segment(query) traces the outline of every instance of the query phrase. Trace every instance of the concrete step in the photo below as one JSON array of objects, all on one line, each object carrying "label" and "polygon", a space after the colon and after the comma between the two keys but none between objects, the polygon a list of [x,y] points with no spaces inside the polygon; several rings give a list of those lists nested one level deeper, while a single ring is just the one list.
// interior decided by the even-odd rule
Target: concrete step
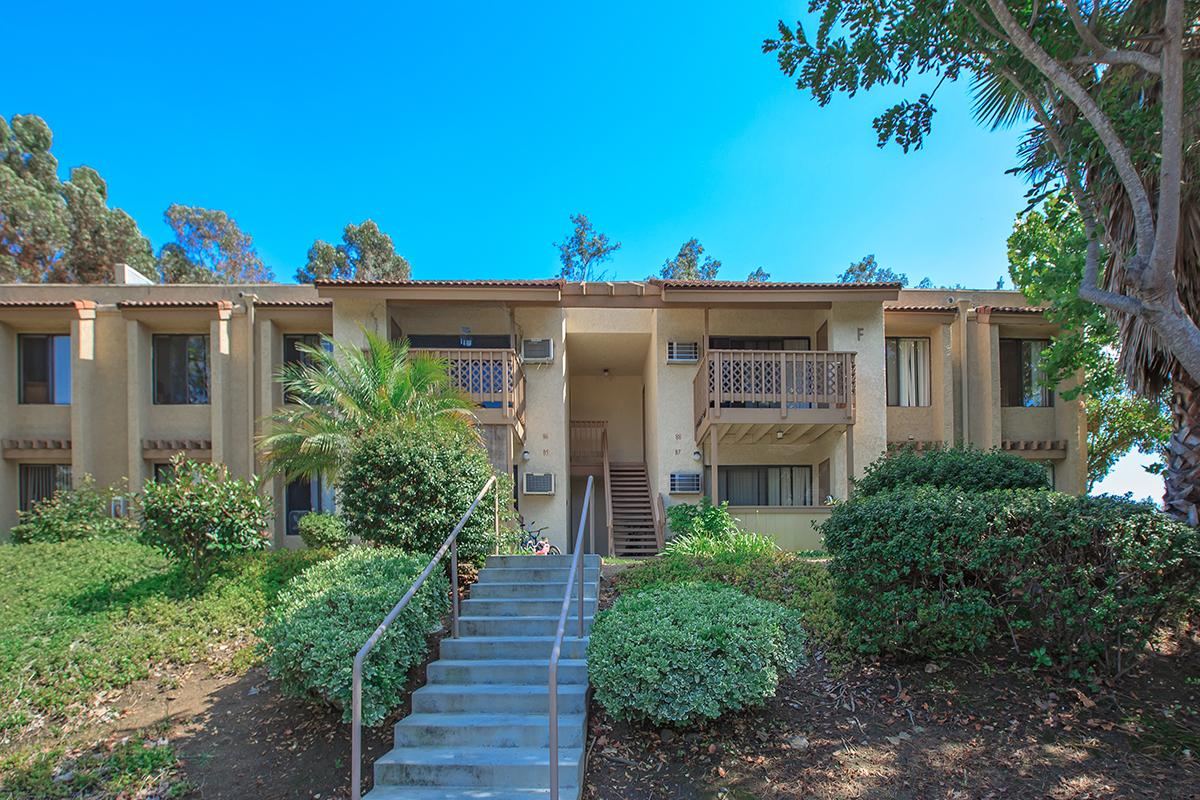
[{"label": "concrete step", "polygon": [[[520,659],[454,660],[444,659],[431,663],[427,669],[427,683],[466,684],[510,684],[545,685],[548,679],[549,657],[542,659]],[[559,659],[558,678],[560,684],[586,684],[588,679],[587,662],[583,659]]]},{"label": "concrete step", "polygon": [[[376,785],[364,798],[371,800],[548,800],[550,796],[549,789],[532,789],[514,790],[443,787],[410,787],[383,785]],[[564,791],[559,796],[563,800],[575,797]]]},{"label": "concrete step", "polygon": [[[439,658],[455,660],[520,659],[549,659],[554,641],[553,635],[539,636],[480,636],[465,638],[445,638],[440,642]],[[560,653],[561,659],[582,659],[586,657],[588,637],[578,638],[568,629]]]},{"label": "concrete step", "polygon": [[[569,569],[572,559],[570,555],[551,556],[547,555],[488,555],[486,561],[486,569],[501,569],[545,566]],[[584,553],[583,558],[584,567],[598,569],[601,564],[601,556],[597,554],[590,554]]]},{"label": "concrete step", "polygon": [[[463,788],[471,786],[504,788],[546,786],[549,778],[549,752],[547,748],[397,747],[375,760],[374,770],[376,783]],[[559,748],[560,792],[569,797],[577,796],[581,776],[582,748]]]},{"label": "concrete step", "polygon": [[[570,572],[569,567],[560,568],[550,566],[540,567],[508,567],[501,569],[485,569],[479,573],[477,583],[500,582],[520,582],[557,584],[564,587]],[[599,567],[588,567],[584,569],[584,582],[594,582],[599,580]]]},{"label": "concrete step", "polygon": [[[512,582],[489,580],[485,582],[472,584],[469,595],[473,599],[493,599],[506,598],[529,599],[556,599],[561,602],[566,590],[566,583],[548,583],[517,581]],[[597,596],[597,580],[585,580],[584,590],[586,599],[594,600]],[[577,596],[578,589],[575,585],[574,590]]]},{"label": "concrete step", "polygon": [[[515,748],[548,748],[549,730],[547,714],[482,714],[460,713],[421,713],[409,715],[395,726],[395,746],[446,746]],[[559,721],[559,747],[582,747],[585,740],[585,716],[560,714]]]},{"label": "concrete step", "polygon": [[[459,617],[459,629],[461,637],[483,636],[487,637],[504,636],[535,636],[539,635],[552,636],[556,633],[559,617],[558,613],[553,615],[501,616],[469,616],[463,615]],[[576,618],[568,616],[565,631],[578,632]],[[585,631],[589,631],[594,617],[585,614],[583,621]]]},{"label": "concrete step", "polygon": [[[412,693],[412,713],[549,713],[547,685],[492,684],[480,685],[451,684],[427,684]],[[558,687],[558,706],[560,714],[585,714],[587,684],[565,684]]]},{"label": "concrete step", "polygon": [[[561,613],[563,598],[483,598],[473,597],[462,602],[460,606],[460,613],[464,615],[477,616],[498,616],[547,615],[556,616]],[[587,598],[585,585],[584,611],[586,615],[594,614],[597,604],[596,598]],[[568,612],[573,615],[578,611],[578,594],[573,592]]]}]

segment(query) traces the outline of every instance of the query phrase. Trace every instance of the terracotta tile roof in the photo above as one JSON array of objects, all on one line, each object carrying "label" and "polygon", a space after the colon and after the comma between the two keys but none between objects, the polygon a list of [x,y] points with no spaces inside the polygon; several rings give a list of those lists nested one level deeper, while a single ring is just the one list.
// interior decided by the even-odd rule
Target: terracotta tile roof
[{"label": "terracotta tile roof", "polygon": [[0,307],[15,308],[70,308],[75,307],[77,301],[71,300],[0,300]]},{"label": "terracotta tile roof", "polygon": [[1033,314],[1040,315],[1044,314],[1045,309],[1041,307],[996,306],[980,306],[975,309],[979,313],[1002,313]]},{"label": "terracotta tile roof", "polygon": [[223,302],[229,302],[220,300],[123,300],[116,303],[118,309],[133,308],[216,308]]},{"label": "terracotta tile roof", "polygon": [[315,298],[313,299],[279,300],[260,300],[255,303],[255,307],[266,308],[298,308],[321,307],[332,307],[333,300],[326,298]]},{"label": "terracotta tile roof", "polygon": [[539,288],[560,287],[564,282],[560,279],[545,279],[533,280],[511,279],[451,280],[368,280],[346,279],[325,279],[314,281],[314,285],[319,287],[356,286],[405,287],[435,287],[493,288]]},{"label": "terracotta tile roof", "polygon": [[957,307],[952,305],[893,305],[884,307],[885,312],[922,312],[953,313],[957,311]]},{"label": "terracotta tile roof", "polygon": [[898,290],[902,288],[900,283],[866,282],[852,283],[830,282],[816,282],[725,281],[673,280],[651,279],[651,283],[659,284],[666,288],[682,289],[693,288],[705,289],[710,288],[726,288],[768,290],[773,289],[796,290],[812,289],[816,290],[845,289],[849,290],[862,289]]}]

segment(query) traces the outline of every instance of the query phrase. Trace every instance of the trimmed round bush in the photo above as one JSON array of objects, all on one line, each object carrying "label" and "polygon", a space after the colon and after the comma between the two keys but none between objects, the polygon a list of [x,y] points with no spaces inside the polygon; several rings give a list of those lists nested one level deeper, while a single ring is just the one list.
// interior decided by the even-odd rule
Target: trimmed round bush
[{"label": "trimmed round bush", "polygon": [[781,676],[794,674],[804,660],[804,637],[798,613],[773,603],[749,597],[734,589],[710,584],[683,584],[625,594],[612,607],[596,616],[588,647],[589,675],[597,700],[616,718],[648,721],[656,725],[689,726],[761,704],[775,693]]},{"label": "trimmed round bush", "polygon": [[1129,655],[1141,650],[1158,624],[1187,608],[1200,582],[1200,532],[1163,515],[1151,505],[1113,497],[1078,497],[1047,491],[1022,490],[981,492],[926,486],[854,498],[837,506],[822,529],[849,639],[865,652],[927,657],[976,651],[998,638],[1013,639],[1039,664],[1082,675],[1089,670],[1117,676],[1132,664]]},{"label": "trimmed round bush", "polygon": [[903,447],[870,464],[862,478],[854,484],[854,497],[868,496],[891,490],[927,485],[973,491],[1008,489],[1049,489],[1047,474],[1043,465],[1000,450],[983,451],[972,448],[954,448],[939,450],[918,451],[911,447]]},{"label": "trimmed round bush", "polygon": [[305,545],[311,548],[343,549],[349,545],[350,541],[349,534],[340,516],[328,513],[308,513],[301,517],[298,524],[299,534]]},{"label": "trimmed round bush", "polygon": [[[312,566],[292,580],[280,594],[260,633],[270,674],[280,682],[283,691],[291,696],[322,701],[342,709],[344,722],[351,719],[352,665],[355,655],[428,563],[424,556],[411,555],[389,547],[353,547],[326,561]],[[382,637],[363,665],[363,723],[373,726],[401,704],[409,670],[423,661],[427,652],[427,636],[438,628],[449,603],[449,582],[442,570],[436,570]]]},{"label": "trimmed round bush", "polygon": [[111,503],[118,493],[112,488],[98,488],[90,475],[85,475],[77,487],[57,490],[53,496],[37,503],[30,510],[18,512],[19,522],[11,530],[11,539],[14,543],[57,542],[78,539],[89,540],[131,537],[137,532],[133,521],[127,517],[119,518],[111,516]]},{"label": "trimmed round bush", "polygon": [[[341,516],[349,532],[369,542],[398,546],[405,551],[432,554],[441,546],[493,471],[486,450],[473,431],[445,426],[422,425],[399,432],[371,436],[357,444],[339,478]],[[495,548],[492,505],[489,495],[458,537],[459,557],[464,560],[479,560]],[[501,476],[501,493],[508,492],[512,481]]]}]

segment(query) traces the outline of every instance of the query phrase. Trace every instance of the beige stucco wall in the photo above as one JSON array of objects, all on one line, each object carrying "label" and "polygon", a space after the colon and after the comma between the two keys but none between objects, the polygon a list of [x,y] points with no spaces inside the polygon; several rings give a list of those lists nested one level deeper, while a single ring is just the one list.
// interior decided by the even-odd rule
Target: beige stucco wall
[{"label": "beige stucco wall", "polygon": [[[604,418],[611,421],[614,459],[645,460],[653,491],[666,494],[671,471],[703,471],[694,457],[693,381],[698,366],[666,363],[667,341],[704,341],[707,335],[809,336],[817,348],[817,328],[827,323],[828,349],[856,352],[856,421],[852,432],[856,475],[884,451],[886,442],[908,436],[923,440],[961,438],[961,415],[969,414],[970,442],[979,446],[998,444],[1002,439],[1049,438],[1068,441],[1067,455],[1056,466],[1059,487],[1072,492],[1083,488],[1085,425],[1078,403],[1059,399],[1053,409],[999,409],[998,338],[1008,330],[973,317],[964,324],[939,320],[887,324],[888,336],[920,330],[931,339],[933,401],[926,409],[886,409],[884,354],[885,316],[879,302],[834,302],[828,307],[715,306],[705,308],[643,302],[631,293],[588,308],[480,302],[431,304],[390,301],[388,290],[368,287],[336,295],[331,306],[270,310],[261,302],[317,300],[318,292],[312,286],[22,286],[0,286],[0,372],[13,378],[0,393],[0,437],[72,439],[68,458],[77,477],[90,472],[104,485],[129,477],[136,488],[149,472],[141,448],[142,439],[213,439],[214,456],[242,476],[254,472],[253,429],[283,399],[272,378],[282,356],[282,334],[329,331],[341,340],[362,345],[362,326],[387,337],[393,322],[405,333],[457,334],[465,325],[478,335],[515,332],[517,339],[548,337],[556,342],[553,365],[525,365],[527,438],[513,449],[521,472],[554,472],[560,488],[554,497],[520,497],[524,518],[549,526],[550,537],[562,548],[575,521],[570,519],[569,419]],[[150,337],[155,333],[209,333],[212,403],[206,406],[155,406],[150,399]],[[19,406],[16,401],[16,334],[36,331],[72,334],[73,401],[70,407]],[[845,497],[846,435],[838,429],[809,445],[721,445],[721,463],[817,464],[829,458],[834,496]],[[1023,305],[1019,294],[1001,292],[905,292],[899,303]],[[0,532],[15,522],[19,456],[0,460]],[[769,515],[772,533],[790,541],[807,541],[795,512],[758,512],[759,527]],[[117,301],[162,300],[204,303],[204,308],[150,312],[117,309]],[[598,375],[596,347],[610,336],[623,366],[608,379]],[[71,307],[23,309],[2,306],[12,301],[95,301],[94,315]],[[265,486],[277,503],[277,543],[293,546],[282,537],[282,482],[274,479]],[[571,372],[572,337],[589,351],[587,371]],[[247,292],[258,295],[253,331],[249,328]],[[218,318],[216,300],[232,304],[226,320]],[[968,377],[966,412],[962,407],[962,375]],[[694,495],[666,499],[695,502]]]},{"label": "beige stucco wall", "polygon": [[815,527],[829,518],[830,509],[820,507],[796,509],[757,508],[756,507],[730,507],[730,512],[746,529],[772,538],[781,549],[790,551],[807,550],[824,550],[824,539]]}]

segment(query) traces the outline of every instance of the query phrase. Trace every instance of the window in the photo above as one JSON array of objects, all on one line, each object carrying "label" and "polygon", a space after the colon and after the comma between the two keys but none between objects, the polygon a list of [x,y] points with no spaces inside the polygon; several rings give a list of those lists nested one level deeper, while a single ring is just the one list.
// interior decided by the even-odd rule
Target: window
[{"label": "window", "polygon": [[285,506],[286,534],[294,536],[299,534],[299,521],[305,514],[313,512],[332,511],[334,507],[334,500],[332,487],[324,478],[312,479],[301,478],[288,483],[285,490]]},{"label": "window", "polygon": [[999,339],[1001,404],[1006,407],[1053,407],[1053,391],[1046,383],[1046,377],[1041,361],[1041,352],[1050,345],[1046,339]]},{"label": "window", "polygon": [[[813,506],[812,483],[813,470],[811,466],[720,466],[718,476],[720,499],[734,506]],[[711,486],[711,468],[707,468],[705,486]]]},{"label": "window", "polygon": [[28,511],[37,503],[50,497],[59,489],[69,488],[71,484],[71,466],[64,464],[20,464],[19,469],[19,510]]},{"label": "window", "polygon": [[786,351],[802,351],[811,349],[811,339],[807,337],[724,337],[712,336],[709,340],[709,349],[732,350]]},{"label": "window", "polygon": [[153,336],[153,362],[154,404],[191,405],[209,403],[209,336],[200,334],[158,334]]},{"label": "window", "polygon": [[930,405],[930,340],[926,338],[911,338],[889,337],[885,339],[885,351],[887,391],[887,406],[911,407]]},{"label": "window", "polygon": [[169,481],[174,477],[175,471],[174,464],[167,462],[156,462],[152,464],[152,478],[154,483],[161,483]]},{"label": "window", "polygon": [[[332,351],[332,344],[321,339],[321,334],[284,334],[283,339],[283,365],[298,364],[312,364],[312,356],[308,353],[301,350],[300,346],[325,349],[328,353]],[[297,403],[297,396],[291,392],[285,392],[283,403]]]},{"label": "window", "polygon": [[69,404],[71,400],[71,353],[70,336],[63,334],[20,334],[18,338],[19,382],[19,393],[18,402],[22,404]]}]

